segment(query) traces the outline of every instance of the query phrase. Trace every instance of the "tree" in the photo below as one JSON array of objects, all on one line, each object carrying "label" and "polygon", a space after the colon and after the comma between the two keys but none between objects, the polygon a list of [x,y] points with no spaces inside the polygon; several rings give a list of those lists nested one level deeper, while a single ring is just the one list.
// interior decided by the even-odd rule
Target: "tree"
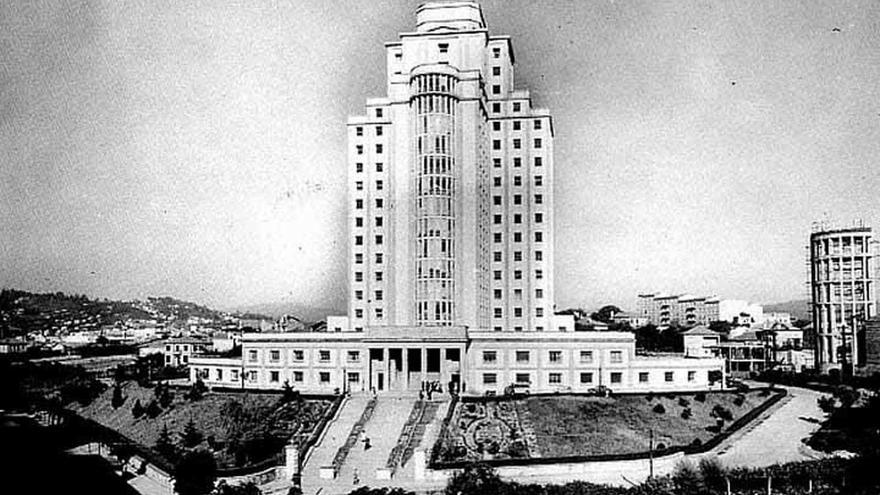
[{"label": "tree", "polygon": [[158,400],[159,404],[163,408],[167,409],[172,404],[174,396],[169,387],[166,383],[159,382],[156,386],[154,390],[154,395],[156,400]]},{"label": "tree", "polygon": [[155,399],[153,399],[147,404],[145,411],[146,415],[151,418],[156,418],[163,411]]},{"label": "tree", "polygon": [[191,386],[186,396],[188,400],[193,401],[197,401],[202,399],[207,391],[207,388],[200,376]]},{"label": "tree", "polygon": [[676,488],[676,493],[684,495],[694,495],[704,493],[704,485],[699,471],[688,461],[683,461],[676,465],[672,478],[674,484]]},{"label": "tree", "polygon": [[112,397],[111,402],[111,406],[115,409],[117,409],[123,405],[126,399],[122,392],[122,388],[118,383],[114,385]]},{"label": "tree", "polygon": [[212,492],[216,478],[216,473],[217,469],[215,460],[213,456],[209,451],[203,450],[195,450],[187,453],[176,466],[174,477],[175,477],[174,490],[180,495],[205,495]]},{"label": "tree", "polygon": [[502,493],[504,490],[504,484],[494,470],[489,466],[483,463],[474,463],[467,466],[461,471],[455,473],[447,484],[445,491],[445,495],[481,495]]},{"label": "tree", "polygon": [[132,416],[135,418],[139,418],[144,415],[145,411],[145,410],[141,403],[137,398],[132,408]]},{"label": "tree", "polygon": [[260,495],[263,493],[256,484],[251,481],[239,484],[229,484],[224,481],[220,481],[217,486],[216,490],[214,491],[214,495]]},{"label": "tree", "polygon": [[725,320],[718,320],[710,322],[708,328],[713,331],[720,333],[724,335],[728,335],[733,327],[733,324]]},{"label": "tree", "polygon": [[205,436],[201,433],[194,422],[191,418],[184,427],[184,431],[181,437],[184,447],[189,448],[193,448],[200,444],[203,440]]},{"label": "tree", "polygon": [[169,459],[175,458],[177,453],[175,445],[172,442],[170,433],[166,423],[160,433],[155,445],[155,450],[163,456]]},{"label": "tree", "polygon": [[590,317],[594,320],[606,323],[611,323],[614,315],[621,312],[620,308],[616,306],[612,305],[608,305],[601,307],[598,311],[591,314]]}]

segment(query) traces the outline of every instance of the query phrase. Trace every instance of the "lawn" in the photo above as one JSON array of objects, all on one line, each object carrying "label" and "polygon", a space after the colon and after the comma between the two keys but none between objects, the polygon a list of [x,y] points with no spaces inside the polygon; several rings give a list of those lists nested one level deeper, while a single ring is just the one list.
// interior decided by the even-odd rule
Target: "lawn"
[{"label": "lawn", "polygon": [[[147,447],[155,448],[163,428],[167,427],[178,456],[183,450],[182,435],[186,426],[191,420],[205,439],[200,446],[212,448],[216,455],[219,466],[236,467],[257,463],[278,453],[293,433],[310,433],[330,408],[331,400],[300,400],[283,404],[280,400],[283,394],[221,393],[208,392],[200,400],[190,401],[185,396],[185,390],[174,390],[171,405],[152,418],[146,414],[135,418],[132,409],[137,400],[145,407],[154,397],[154,390],[140,386],[134,382],[127,382],[122,385],[125,402],[115,409],[112,404],[113,387],[109,388],[88,406],[75,405],[71,408],[82,416],[102,424]],[[165,455],[173,464],[175,455]]]},{"label": "lawn", "polygon": [[533,457],[550,458],[648,452],[652,430],[656,449],[704,443],[720,433],[718,416],[723,417],[723,429],[772,397],[764,392],[750,391],[742,394],[732,393],[629,395],[606,398],[586,396],[531,397],[519,399],[482,402],[463,402],[458,404],[447,429],[440,437],[440,461],[447,462],[487,458],[501,459]]}]

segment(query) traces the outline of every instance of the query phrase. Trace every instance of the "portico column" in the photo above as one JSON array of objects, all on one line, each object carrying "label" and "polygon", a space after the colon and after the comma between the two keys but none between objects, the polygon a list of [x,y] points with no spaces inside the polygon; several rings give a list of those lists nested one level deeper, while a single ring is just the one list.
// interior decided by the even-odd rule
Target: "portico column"
[{"label": "portico column", "polygon": [[408,348],[404,346],[401,349],[401,357],[403,361],[402,366],[403,373],[404,377],[404,389],[408,390],[410,385],[409,380],[408,355]]},{"label": "portico column", "polygon": [[421,380],[424,381],[427,379],[427,348],[421,347],[420,349],[421,371]]},{"label": "portico column", "polygon": [[388,348],[384,347],[382,348],[383,358],[384,380],[384,388],[386,391],[390,389],[390,379],[389,352]]}]

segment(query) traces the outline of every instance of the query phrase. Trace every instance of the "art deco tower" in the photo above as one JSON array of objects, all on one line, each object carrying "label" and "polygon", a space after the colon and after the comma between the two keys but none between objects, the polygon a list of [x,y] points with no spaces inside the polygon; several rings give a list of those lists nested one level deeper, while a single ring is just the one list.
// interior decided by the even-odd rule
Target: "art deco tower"
[{"label": "art deco tower", "polygon": [[465,327],[497,331],[542,331],[550,329],[553,304],[552,122],[547,111],[532,108],[528,91],[514,89],[514,56],[509,37],[490,36],[479,5],[474,2],[427,3],[418,8],[416,32],[401,34],[399,41],[387,43],[387,97],[367,100],[365,116],[353,117],[348,121],[350,186],[349,316],[351,330],[385,326]]}]

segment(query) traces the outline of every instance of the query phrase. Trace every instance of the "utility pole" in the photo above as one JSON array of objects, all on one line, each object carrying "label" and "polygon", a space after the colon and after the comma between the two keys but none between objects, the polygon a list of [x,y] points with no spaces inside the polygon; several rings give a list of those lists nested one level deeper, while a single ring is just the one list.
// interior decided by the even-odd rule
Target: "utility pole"
[{"label": "utility pole", "polygon": [[649,479],[652,479],[654,474],[654,460],[653,451],[654,445],[653,430],[652,427],[649,431]]}]

